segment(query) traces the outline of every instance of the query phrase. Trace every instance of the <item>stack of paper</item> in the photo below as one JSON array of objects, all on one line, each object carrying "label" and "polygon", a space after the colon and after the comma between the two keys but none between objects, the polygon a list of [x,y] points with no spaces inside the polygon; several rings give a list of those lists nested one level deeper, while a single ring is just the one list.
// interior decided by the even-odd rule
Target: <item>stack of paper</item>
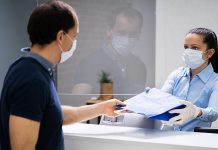
[{"label": "stack of paper", "polygon": [[172,95],[168,93],[166,93],[158,89],[154,88],[150,89],[137,95],[123,102],[127,104],[124,108],[123,106],[122,109],[133,111],[133,112],[145,115],[146,118],[151,118],[161,120],[168,120],[172,117],[177,115],[179,114],[171,114],[167,111],[177,108],[184,108],[184,105],[181,105],[178,101],[179,99]]}]

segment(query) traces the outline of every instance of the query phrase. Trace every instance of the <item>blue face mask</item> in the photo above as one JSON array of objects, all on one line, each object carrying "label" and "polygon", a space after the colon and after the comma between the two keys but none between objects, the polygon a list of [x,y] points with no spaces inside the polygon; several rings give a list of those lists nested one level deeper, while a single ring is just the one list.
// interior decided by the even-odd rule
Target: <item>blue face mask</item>
[{"label": "blue face mask", "polygon": [[111,43],[113,48],[121,55],[128,55],[135,46],[137,41],[137,39],[135,38],[130,38],[125,36],[121,36],[115,35],[112,37],[112,41]]}]

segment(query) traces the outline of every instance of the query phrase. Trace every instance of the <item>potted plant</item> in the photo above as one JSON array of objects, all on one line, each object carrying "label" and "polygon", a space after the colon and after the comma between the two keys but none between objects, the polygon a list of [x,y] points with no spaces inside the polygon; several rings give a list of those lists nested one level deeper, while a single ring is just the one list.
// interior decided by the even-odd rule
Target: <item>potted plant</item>
[{"label": "potted plant", "polygon": [[113,82],[110,78],[109,76],[111,75],[107,72],[103,70],[102,70],[100,74],[99,74],[100,90],[100,95],[99,99],[102,100],[108,100],[113,98]]}]

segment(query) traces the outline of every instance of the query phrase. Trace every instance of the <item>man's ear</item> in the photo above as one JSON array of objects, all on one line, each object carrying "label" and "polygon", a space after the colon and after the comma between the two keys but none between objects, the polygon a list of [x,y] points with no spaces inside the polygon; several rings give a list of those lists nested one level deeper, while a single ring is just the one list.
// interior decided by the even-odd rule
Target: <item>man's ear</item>
[{"label": "man's ear", "polygon": [[63,38],[64,33],[63,30],[61,30],[57,33],[56,37],[56,41],[61,44],[62,44]]},{"label": "man's ear", "polygon": [[106,33],[107,37],[111,37],[112,35],[112,30],[111,29],[107,29]]}]

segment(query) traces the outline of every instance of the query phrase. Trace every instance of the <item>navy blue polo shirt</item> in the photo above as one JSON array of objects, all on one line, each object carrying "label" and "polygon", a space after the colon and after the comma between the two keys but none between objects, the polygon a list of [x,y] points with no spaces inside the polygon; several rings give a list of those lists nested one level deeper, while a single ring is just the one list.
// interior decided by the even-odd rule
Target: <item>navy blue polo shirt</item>
[{"label": "navy blue polo shirt", "polygon": [[64,142],[62,128],[63,121],[63,117],[61,107],[57,93],[54,83],[52,71],[53,65],[48,61],[42,57],[32,52],[28,52],[24,56],[20,58],[11,65],[7,73],[4,81],[3,88],[1,93],[0,106],[0,135],[1,147],[0,149],[5,150],[10,150],[9,129],[9,119],[10,115],[13,115],[21,117],[40,122],[39,137],[36,145],[36,149],[41,150],[64,150]]}]

